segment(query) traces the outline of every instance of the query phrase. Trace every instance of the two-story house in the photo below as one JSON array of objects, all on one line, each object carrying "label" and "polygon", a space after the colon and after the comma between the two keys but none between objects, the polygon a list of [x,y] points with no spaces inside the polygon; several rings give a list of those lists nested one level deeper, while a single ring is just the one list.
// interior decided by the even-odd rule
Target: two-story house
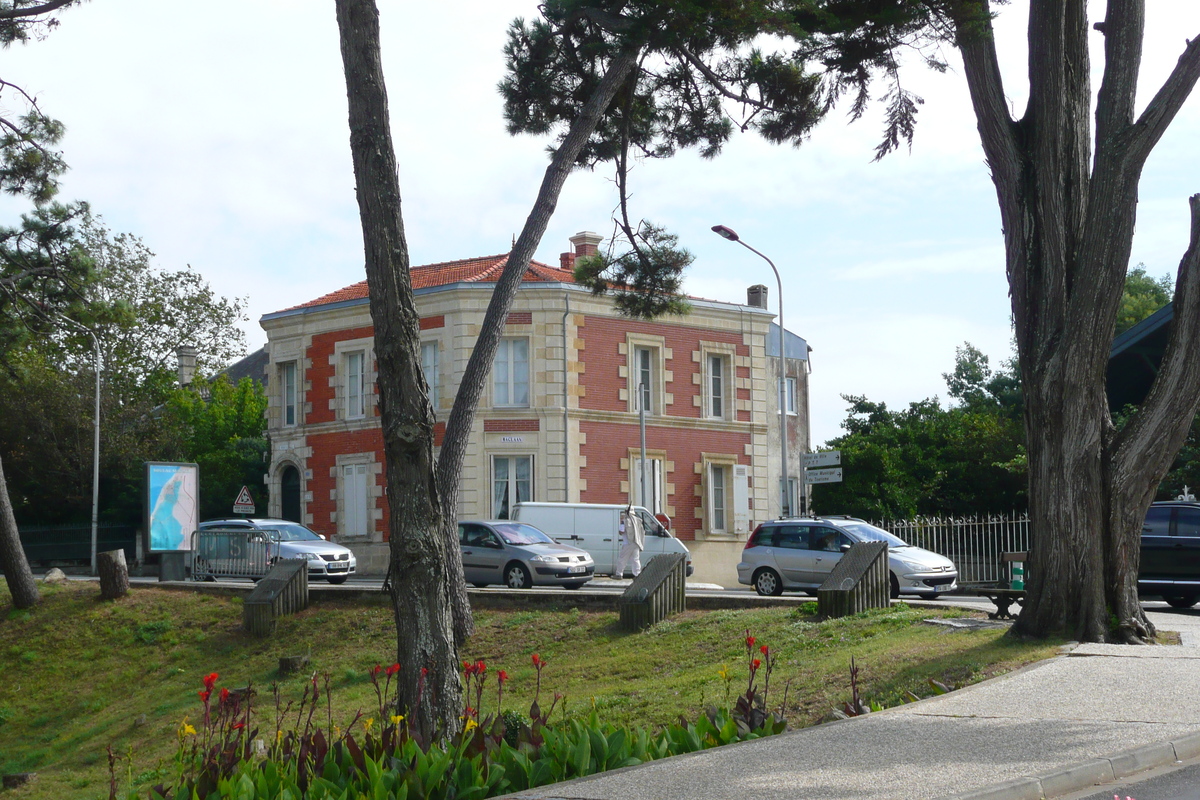
[{"label": "two-story house", "polygon": [[[747,303],[692,299],[690,314],[648,322],[619,316],[610,297],[594,295],[573,281],[574,258],[595,252],[602,237],[585,231],[572,237],[573,252],[563,253],[559,267],[532,262],[516,298],[476,416],[461,479],[459,518],[505,518],[521,500],[640,504],[671,517],[673,532],[692,549],[697,579],[730,584],[745,538],[757,522],[778,515],[782,504],[778,403],[787,403],[792,509],[798,498],[799,455],[808,445],[808,347],[801,338],[787,335],[787,392],[777,393],[777,329],[766,306],[766,287],[751,287]],[[270,513],[299,521],[355,550],[361,572],[384,572],[388,556],[382,437],[376,403],[372,327],[365,281],[260,319],[268,337],[268,431],[272,446],[269,475]],[[410,271],[420,322],[422,363],[438,420],[435,445],[440,445],[445,423],[506,254],[416,267]],[[642,454],[639,400],[645,409],[646,497],[642,497]]]}]

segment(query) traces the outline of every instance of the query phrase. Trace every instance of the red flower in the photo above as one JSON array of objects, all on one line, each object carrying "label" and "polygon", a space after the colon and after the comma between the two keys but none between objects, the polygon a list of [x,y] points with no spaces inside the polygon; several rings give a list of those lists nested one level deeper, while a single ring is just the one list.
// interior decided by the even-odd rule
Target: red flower
[{"label": "red flower", "polygon": [[373,669],[372,673],[373,675],[377,675],[383,670],[382,666],[377,664]]},{"label": "red flower", "polygon": [[211,691],[218,679],[218,673],[213,672],[203,678],[203,684],[206,690]]},{"label": "red flower", "polygon": [[245,726],[245,722],[238,722],[231,725],[231,729],[236,730],[242,730]]},{"label": "red flower", "polygon": [[755,670],[759,669],[761,665],[761,659],[754,659],[752,662],[752,668]]},{"label": "red flower", "polygon": [[464,660],[462,663],[463,669],[466,674],[471,674],[472,666],[470,662]]},{"label": "red flower", "polygon": [[768,646],[764,644],[760,647],[760,651],[764,656],[768,654],[769,650]]},{"label": "red flower", "polygon": [[497,674],[497,678],[500,683],[506,682],[508,678],[507,672],[504,670],[499,670]]},{"label": "red flower", "polygon": [[223,703],[227,701],[229,697],[230,693],[228,688],[222,688],[220,692],[220,701]]},{"label": "red flower", "polygon": [[198,695],[203,703],[208,703],[211,694],[211,690],[198,691]]},{"label": "red flower", "polygon": [[399,663],[394,663],[386,668],[386,675],[390,676],[394,675],[399,672],[401,668]]},{"label": "red flower", "polygon": [[532,662],[535,668],[539,667],[545,664],[545,663],[541,658],[539,654],[535,653],[532,656]]},{"label": "red flower", "polygon": [[486,671],[486,663],[482,660],[478,660],[474,666],[476,674],[483,675]]},{"label": "red flower", "polygon": [[427,676],[429,671],[427,667],[422,667],[420,673],[422,678],[426,677]]},{"label": "red flower", "polygon": [[755,637],[751,636],[747,636],[745,640],[746,645],[748,649],[753,648],[756,641]]}]

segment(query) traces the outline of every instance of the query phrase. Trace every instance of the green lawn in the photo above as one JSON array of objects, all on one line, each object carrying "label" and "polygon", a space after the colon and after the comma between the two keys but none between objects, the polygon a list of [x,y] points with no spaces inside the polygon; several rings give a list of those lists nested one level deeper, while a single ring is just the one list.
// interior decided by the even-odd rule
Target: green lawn
[{"label": "green lawn", "polygon": [[[219,686],[256,686],[259,707],[270,712],[271,684],[279,682],[284,698],[298,700],[306,675],[282,679],[275,673],[279,656],[308,653],[313,670],[332,678],[335,722],[376,706],[366,672],[373,664],[393,662],[395,630],[389,605],[323,602],[280,622],[276,638],[262,641],[242,633],[240,599],[138,587],[119,602],[100,602],[97,584],[76,583],[43,589],[43,602],[32,611],[15,611],[0,580],[0,652],[4,669],[0,687],[0,773],[36,771],[40,776],[26,788],[4,793],[6,799],[108,796],[107,745],[133,761],[120,770],[141,786],[154,782],[156,769],[173,755],[176,731],[184,717],[197,718],[202,675],[220,672]],[[639,635],[617,630],[616,614],[568,610],[482,611],[476,614],[477,631],[461,656],[510,673],[504,707],[527,711],[533,692],[532,653],[544,657],[543,700],[562,692],[567,714],[587,714],[594,706],[605,721],[652,726],[695,715],[706,705],[726,703],[727,686],[717,672],[728,666],[734,695],[745,688],[745,630],[778,654],[768,705],[779,706],[787,686],[786,716],[794,726],[812,725],[849,697],[849,663],[855,657],[864,696],[894,705],[909,691],[928,696],[928,679],[964,685],[1055,654],[1058,643],[1023,643],[1001,635],[1003,631],[954,631],[921,622],[933,616],[970,616],[968,612],[905,607],[839,620],[815,623],[809,603],[801,608],[688,612]],[[271,725],[269,713],[259,720],[264,729]],[[494,711],[494,693],[483,711]]]}]

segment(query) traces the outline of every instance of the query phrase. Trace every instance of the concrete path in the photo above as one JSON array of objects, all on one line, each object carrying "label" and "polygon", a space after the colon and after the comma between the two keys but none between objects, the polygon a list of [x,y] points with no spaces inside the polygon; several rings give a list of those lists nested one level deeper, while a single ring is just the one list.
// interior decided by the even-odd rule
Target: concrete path
[{"label": "concrete path", "polygon": [[1164,604],[1148,604],[1151,619],[1160,629],[1180,632],[1183,647],[1076,646],[1060,657],[950,694],[862,717],[661,761],[521,793],[515,797],[544,800],[725,800],[732,797],[759,800],[951,800],[1015,800],[1058,796],[1148,769],[1200,756],[1200,613],[1167,611]]}]

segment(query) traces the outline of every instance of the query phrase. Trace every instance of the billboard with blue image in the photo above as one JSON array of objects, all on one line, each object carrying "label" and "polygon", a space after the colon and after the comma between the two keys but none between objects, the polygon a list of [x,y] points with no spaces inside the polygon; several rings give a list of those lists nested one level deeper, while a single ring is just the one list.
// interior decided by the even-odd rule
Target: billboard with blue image
[{"label": "billboard with blue image", "polygon": [[198,467],[195,463],[180,463],[146,462],[146,528],[148,535],[150,552],[182,551],[191,549],[192,533],[197,529],[199,520]]}]

